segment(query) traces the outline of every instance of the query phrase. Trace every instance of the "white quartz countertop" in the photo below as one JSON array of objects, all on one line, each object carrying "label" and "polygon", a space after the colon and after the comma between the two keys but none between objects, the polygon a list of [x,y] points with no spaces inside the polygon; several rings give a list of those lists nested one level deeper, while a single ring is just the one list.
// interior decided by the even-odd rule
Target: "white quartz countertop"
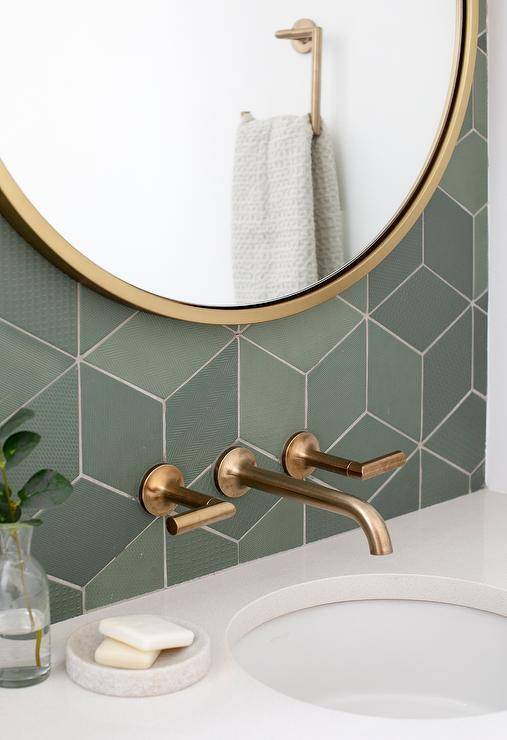
[{"label": "white quartz countertop", "polygon": [[[369,740],[479,740],[507,739],[507,712],[457,719],[435,720],[382,719],[342,713],[301,702],[271,690],[246,674],[233,660],[226,639],[227,626],[240,609],[259,598],[282,588],[289,597],[294,587],[306,582],[327,579],[336,590],[336,577],[356,575],[399,574],[406,584],[406,574],[441,577],[442,600],[445,600],[446,577],[468,582],[462,586],[481,603],[485,585],[503,589],[497,596],[507,604],[507,494],[482,491],[394,519],[388,522],[395,552],[391,557],[370,557],[363,532],[355,530],[293,550],[259,560],[60,623],[52,628],[53,670],[47,682],[23,690],[0,690],[0,737],[4,740],[50,739],[55,740],[159,738],[198,738],[227,740],[305,738],[337,738]],[[77,626],[106,616],[130,613],[155,613],[200,624],[210,635],[212,646],[212,666],[206,678],[177,694],[141,699],[114,698],[91,693],[72,683],[64,671],[64,651],[66,639]],[[424,588],[424,579],[418,578],[418,588]],[[302,645],[302,670],[304,670],[304,649]]]}]

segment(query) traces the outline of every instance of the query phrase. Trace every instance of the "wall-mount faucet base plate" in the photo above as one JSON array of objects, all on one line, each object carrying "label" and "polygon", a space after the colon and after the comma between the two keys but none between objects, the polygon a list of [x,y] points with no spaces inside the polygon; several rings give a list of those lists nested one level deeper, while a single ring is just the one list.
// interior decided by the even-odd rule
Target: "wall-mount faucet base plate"
[{"label": "wall-mount faucet base plate", "polygon": [[139,492],[139,500],[143,508],[150,514],[154,516],[164,516],[173,513],[177,506],[177,504],[167,499],[167,491],[173,488],[183,486],[184,483],[182,474],[178,468],[169,464],[162,463],[155,466],[146,472],[141,482]]},{"label": "wall-mount faucet base plate", "polygon": [[214,469],[214,480],[217,488],[224,496],[235,498],[241,497],[249,491],[249,486],[243,485],[239,480],[238,475],[246,464],[256,466],[256,460],[254,454],[248,449],[241,447],[231,447],[224,451],[218,459]]},{"label": "wall-mount faucet base plate", "polygon": [[320,446],[316,437],[312,433],[305,431],[295,433],[289,438],[285,444],[282,454],[282,464],[285,472],[292,477],[300,480],[304,479],[313,474],[316,468],[305,460],[306,455],[309,450],[316,451],[320,451]]}]

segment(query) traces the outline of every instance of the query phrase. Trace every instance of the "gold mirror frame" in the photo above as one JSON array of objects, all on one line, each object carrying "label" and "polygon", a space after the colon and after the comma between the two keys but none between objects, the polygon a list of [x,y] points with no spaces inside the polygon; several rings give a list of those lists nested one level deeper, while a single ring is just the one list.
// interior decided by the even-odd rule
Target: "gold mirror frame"
[{"label": "gold mirror frame", "polygon": [[213,324],[257,323],[277,319],[298,313],[329,299],[351,286],[374,268],[392,251],[418,219],[434,192],[452,155],[465,115],[473,79],[476,51],[479,10],[479,0],[457,0],[457,27],[452,78],[444,112],[432,149],[414,186],[395,216],[373,243],[357,258],[335,274],[298,294],[255,306],[222,308],[208,307],[171,300],[136,287],[114,276],[87,258],[62,237],[44,218],[24,194],[0,160],[0,212],[27,241],[58,267],[80,282],[109,297],[142,310],[165,316],[188,321]]}]

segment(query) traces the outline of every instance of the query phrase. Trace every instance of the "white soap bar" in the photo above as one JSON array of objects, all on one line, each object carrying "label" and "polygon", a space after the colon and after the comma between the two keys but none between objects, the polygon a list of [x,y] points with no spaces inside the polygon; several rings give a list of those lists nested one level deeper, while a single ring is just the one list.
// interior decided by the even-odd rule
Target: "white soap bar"
[{"label": "white soap bar", "polygon": [[137,669],[141,670],[150,668],[158,657],[160,650],[149,650],[145,651],[139,650],[119,641],[107,637],[97,648],[95,652],[95,661],[102,665],[110,667],[129,669]]},{"label": "white soap bar", "polygon": [[186,628],[155,615],[126,615],[128,616],[106,618],[99,622],[99,631],[104,635],[124,643],[140,650],[161,650],[191,645],[194,639],[194,633]]}]

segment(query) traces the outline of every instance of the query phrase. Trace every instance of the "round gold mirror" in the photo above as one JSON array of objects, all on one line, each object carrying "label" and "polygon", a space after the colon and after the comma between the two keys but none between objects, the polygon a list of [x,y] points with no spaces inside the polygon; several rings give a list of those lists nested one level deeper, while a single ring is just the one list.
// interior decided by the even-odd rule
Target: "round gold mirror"
[{"label": "round gold mirror", "polygon": [[156,314],[205,323],[241,323],[267,321],[300,312],[343,291],[371,270],[396,246],[420,215],[437,186],[456,143],[468,104],[475,58],[479,0],[335,0],[281,1],[195,0],[185,3],[168,0],[86,0],[76,24],[76,7],[61,0],[18,0],[2,10],[2,44],[0,48],[4,109],[0,122],[0,211],[26,239],[59,267],[105,295]]}]

